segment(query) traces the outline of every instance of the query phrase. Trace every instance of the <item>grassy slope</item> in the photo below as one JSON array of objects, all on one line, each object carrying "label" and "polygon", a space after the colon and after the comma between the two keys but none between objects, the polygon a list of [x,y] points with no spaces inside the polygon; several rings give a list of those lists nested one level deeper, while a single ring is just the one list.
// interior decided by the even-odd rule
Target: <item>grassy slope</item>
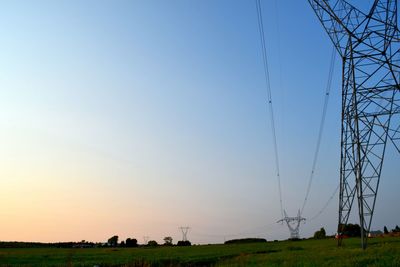
[{"label": "grassy slope", "polygon": [[336,240],[312,240],[293,242],[288,241],[262,244],[230,245],[221,245],[181,247],[140,248],[96,249],[59,249],[55,248],[19,249],[0,249],[0,266],[92,266],[96,265],[105,266],[219,266],[353,266],[400,266],[400,238],[380,238],[370,240],[366,253],[359,249],[359,239],[345,240],[345,246],[341,248],[336,247]]},{"label": "grassy slope", "polygon": [[272,253],[249,255],[243,255],[219,264],[218,266],[350,266],[400,266],[400,238],[381,238],[369,240],[369,247],[365,252],[360,249],[360,243],[359,239],[345,240],[345,247],[338,248],[334,240],[311,240],[299,242],[281,242],[274,246],[278,252]]}]

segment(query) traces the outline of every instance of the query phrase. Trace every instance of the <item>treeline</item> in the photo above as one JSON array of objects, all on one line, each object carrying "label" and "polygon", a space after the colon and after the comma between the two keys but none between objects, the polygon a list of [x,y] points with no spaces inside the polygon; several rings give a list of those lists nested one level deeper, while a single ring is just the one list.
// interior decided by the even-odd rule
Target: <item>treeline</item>
[{"label": "treeline", "polygon": [[241,239],[236,239],[225,241],[224,244],[240,244],[257,243],[266,243],[267,241],[266,239],[260,238],[245,238]]},{"label": "treeline", "polygon": [[119,242],[119,237],[116,235],[108,239],[107,243],[106,243],[102,246],[109,247],[133,247],[144,246],[149,247],[166,246],[191,246],[191,242],[187,240],[183,241],[179,241],[175,244],[173,244],[173,240],[172,237],[168,236],[163,239],[164,243],[160,245],[157,241],[153,240],[148,241],[147,244],[139,245],[137,239],[133,238],[128,238],[124,241]]},{"label": "treeline", "polygon": [[384,226],[384,234],[388,234],[393,233],[391,234],[396,234],[400,233],[400,228],[397,224],[396,227],[390,231],[388,230],[386,226]]},{"label": "treeline", "polygon": [[347,224],[345,225],[341,225],[340,224],[339,229],[341,229],[341,233],[343,236],[352,237],[357,237],[361,236],[361,229],[360,225],[356,224]]},{"label": "treeline", "polygon": [[108,239],[107,242],[98,242],[96,243],[83,240],[79,242],[59,242],[53,243],[31,242],[24,242],[12,241],[10,242],[0,241],[0,248],[85,248],[108,247],[124,247],[128,248],[141,247],[146,247],[169,246],[191,246],[191,242],[187,240],[185,241],[179,241],[174,245],[171,237],[164,237],[164,243],[160,244],[157,241],[153,240],[148,241],[146,244],[138,244],[137,239],[133,238],[128,238],[119,242],[119,237],[115,235]]},{"label": "treeline", "polygon": [[0,244],[0,248],[48,248],[52,247],[57,248],[66,248],[87,247],[98,247],[103,245],[102,243],[84,242],[62,242],[52,243],[30,242],[21,242],[13,241],[9,242],[1,241]]},{"label": "treeline", "polygon": [[[345,225],[340,225],[340,233],[341,237],[357,237],[361,236],[361,229],[360,225],[356,224],[347,224]],[[383,232],[379,230],[377,231],[372,231],[369,233],[371,237],[378,236],[386,236],[384,235],[393,236],[400,236],[400,228],[397,224],[396,227],[390,231],[388,230],[386,226],[384,226]],[[323,239],[328,237],[324,228],[321,228],[321,229],[315,232],[313,238],[316,239]]]},{"label": "treeline", "polygon": [[[361,229],[360,225],[356,224],[349,224],[345,225],[341,225],[342,233],[344,235],[350,237],[357,237],[361,235]],[[397,224],[396,227],[390,231],[388,230],[386,226],[384,226],[383,231],[383,232],[380,230],[375,231],[371,231],[370,234],[377,236],[384,234],[385,235],[395,235],[400,234],[400,228]]]}]

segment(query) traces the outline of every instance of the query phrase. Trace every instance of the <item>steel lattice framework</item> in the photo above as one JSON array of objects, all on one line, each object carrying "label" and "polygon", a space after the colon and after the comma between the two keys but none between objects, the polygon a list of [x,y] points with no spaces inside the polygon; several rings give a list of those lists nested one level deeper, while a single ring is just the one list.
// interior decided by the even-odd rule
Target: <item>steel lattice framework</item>
[{"label": "steel lattice framework", "polygon": [[301,222],[307,220],[301,216],[300,209],[298,212],[297,217],[289,217],[284,209],[283,214],[284,212],[284,218],[283,218],[276,223],[279,223],[286,222],[290,232],[290,238],[293,239],[299,239],[300,237],[300,224]]},{"label": "steel lattice framework", "polygon": [[181,230],[182,234],[182,241],[188,241],[187,236],[188,230],[189,232],[190,227],[186,226],[182,226],[178,228]]},{"label": "steel lattice framework", "polygon": [[[361,230],[362,247],[365,248],[372,221],[385,153],[387,141],[392,142],[399,153],[400,151],[400,125],[399,121],[400,107],[399,63],[399,32],[397,22],[397,0],[374,0],[369,13],[365,13],[343,0],[308,0],[343,60],[342,101],[341,165],[340,176],[339,219],[338,234],[342,237],[343,226],[347,224],[356,194],[357,200]],[[339,245],[342,243],[339,237]]]}]

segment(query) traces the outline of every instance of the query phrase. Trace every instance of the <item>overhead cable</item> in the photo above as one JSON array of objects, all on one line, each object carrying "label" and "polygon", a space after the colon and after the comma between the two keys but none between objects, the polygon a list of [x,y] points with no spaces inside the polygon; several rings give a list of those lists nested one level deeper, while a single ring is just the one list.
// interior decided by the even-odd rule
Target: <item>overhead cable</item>
[{"label": "overhead cable", "polygon": [[281,214],[283,217],[283,207],[282,194],[280,172],[280,167],[279,160],[278,147],[276,133],[274,113],[272,101],[272,95],[270,81],[270,77],[269,73],[267,52],[266,45],[262,13],[260,0],[256,0],[257,15],[259,32],[261,44],[262,56],[264,71],[265,80],[267,92],[267,98],[269,110],[271,126],[274,148],[276,173],[278,184],[279,197]]},{"label": "overhead cable", "polygon": [[307,203],[309,197],[310,191],[315,174],[316,167],[318,159],[320,148],[323,132],[326,118],[327,110],[329,101],[333,75],[336,57],[336,51],[334,46],[332,50],[330,66],[329,71],[327,84],[324,98],[324,102],[322,114],[317,141],[316,148],[314,154],[311,171],[309,178],[305,196],[301,210],[300,214],[303,214],[304,209]]}]

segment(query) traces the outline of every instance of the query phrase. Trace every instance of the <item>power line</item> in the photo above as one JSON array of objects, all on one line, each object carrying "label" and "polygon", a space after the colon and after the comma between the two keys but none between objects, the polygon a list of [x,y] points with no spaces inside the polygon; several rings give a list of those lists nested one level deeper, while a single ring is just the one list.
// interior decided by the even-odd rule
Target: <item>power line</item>
[{"label": "power line", "polygon": [[334,191],[333,193],[325,204],[318,213],[309,219],[309,221],[314,220],[320,216],[326,209],[337,193],[340,187],[340,185],[338,185]]},{"label": "power line", "polygon": [[270,82],[270,78],[268,64],[267,52],[264,31],[262,14],[260,0],[256,0],[257,15],[259,32],[261,44],[262,56],[264,69],[264,73],[267,92],[267,97],[270,117],[274,148],[275,159],[276,169],[276,174],[278,182],[279,197],[281,213],[283,217],[283,207],[282,194],[280,172],[280,168],[278,150],[274,114],[272,100],[272,95]]},{"label": "power line", "polygon": [[[266,234],[266,230],[271,230],[271,229],[275,224],[276,223],[272,223],[259,227],[255,227],[247,229],[244,231],[232,233],[223,233],[217,234],[200,232],[199,230],[192,232],[192,235],[197,236],[205,237],[220,238],[231,238],[243,236],[252,236],[262,234]],[[278,231],[274,230],[274,234]]]},{"label": "power line", "polygon": [[[265,80],[267,92],[267,96],[270,118],[273,141],[276,173],[278,184],[280,206],[282,218],[284,214],[282,193],[278,147],[274,112],[272,100],[272,93],[270,81],[270,76],[269,72],[267,51],[263,24],[263,20],[260,0],[256,0],[257,15],[258,21],[258,25],[260,37]],[[331,59],[323,107],[316,147],[314,154],[311,171],[307,185],[306,194],[301,210],[299,213],[299,218],[301,218],[308,200],[312,184],[315,174],[323,133],[329,101],[336,57],[336,52],[335,47],[333,47],[331,57]],[[338,189],[336,189],[334,193],[318,214],[311,219],[314,219],[324,212],[336,193]],[[278,5],[275,1],[275,7]]]},{"label": "power line", "polygon": [[313,161],[306,192],[306,195],[304,199],[300,214],[303,214],[303,212],[308,200],[312,183],[315,173],[318,158],[319,154],[322,137],[325,123],[330,94],[331,89],[335,63],[336,57],[336,50],[334,46],[332,49],[331,59],[328,77],[327,85],[326,89],[322,115],[320,123],[319,131],[317,140],[316,149],[314,153]]},{"label": "power line", "polygon": [[276,24],[277,44],[277,52],[279,60],[278,59],[279,73],[279,87],[285,94],[285,88],[283,84],[283,74],[282,68],[283,70],[281,47],[281,42],[280,23],[280,14],[279,9],[278,0],[275,0],[274,3],[274,12],[276,16],[276,21],[275,26]]}]

